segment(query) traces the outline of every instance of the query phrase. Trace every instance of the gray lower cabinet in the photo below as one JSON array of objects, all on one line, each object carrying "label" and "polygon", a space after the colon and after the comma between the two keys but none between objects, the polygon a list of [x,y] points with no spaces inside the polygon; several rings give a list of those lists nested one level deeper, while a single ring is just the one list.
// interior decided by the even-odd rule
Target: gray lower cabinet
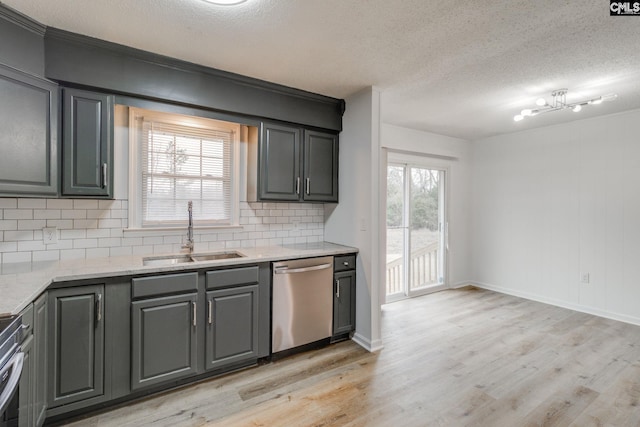
[{"label": "gray lower cabinet", "polygon": [[252,359],[258,359],[258,346],[259,290],[257,285],[244,286],[207,292],[206,365],[206,369],[213,369]]},{"label": "gray lower cabinet", "polygon": [[34,336],[30,333],[21,345],[24,356],[22,374],[20,379],[19,392],[19,418],[18,425],[21,427],[30,427],[34,425],[33,410],[33,398],[35,390],[35,365],[34,360],[35,356],[34,347]]},{"label": "gray lower cabinet", "polygon": [[63,88],[62,133],[62,196],[85,196],[109,198],[113,196],[113,130],[114,96],[79,89]]},{"label": "gray lower cabinet", "polygon": [[33,408],[35,388],[35,364],[36,352],[34,351],[33,318],[34,311],[33,304],[30,304],[21,314],[23,325],[23,339],[21,343],[21,349],[24,355],[22,373],[19,386],[19,410],[18,425],[21,427],[30,427],[34,425],[34,419]]},{"label": "gray lower cabinet", "polygon": [[194,375],[197,371],[197,293],[161,297],[132,302],[132,331],[131,390],[137,390],[147,386]]},{"label": "gray lower cabinet", "polygon": [[89,285],[69,288],[51,290],[48,294],[47,308],[48,312],[48,368],[47,373],[48,407],[51,408],[83,401],[87,404],[97,403],[104,394],[104,342],[105,322],[103,318],[103,303],[104,285]]},{"label": "gray lower cabinet", "polygon": [[34,352],[36,356],[34,361],[35,369],[33,405],[33,415],[34,423],[37,427],[43,425],[46,417],[47,399],[47,343],[47,294],[45,293],[38,298],[34,304],[34,327],[33,334],[35,339],[34,346]]},{"label": "gray lower cabinet", "polygon": [[338,135],[330,133],[308,130],[293,126],[263,122],[261,128],[261,136],[258,151],[258,196],[260,200],[317,202],[338,202]]},{"label": "gray lower cabinet", "polygon": [[58,191],[58,89],[55,83],[48,81],[0,64],[0,158],[0,195],[11,196],[56,196]]},{"label": "gray lower cabinet", "polygon": [[356,255],[336,256],[334,259],[334,298],[333,321],[333,335],[334,337],[350,333],[355,329],[355,310],[356,278],[355,263]]}]

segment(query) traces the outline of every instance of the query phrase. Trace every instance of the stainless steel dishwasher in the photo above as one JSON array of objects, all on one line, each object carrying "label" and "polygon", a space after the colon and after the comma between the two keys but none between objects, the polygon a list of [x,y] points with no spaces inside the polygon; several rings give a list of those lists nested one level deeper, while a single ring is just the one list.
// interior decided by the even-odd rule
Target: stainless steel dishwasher
[{"label": "stainless steel dishwasher", "polygon": [[272,349],[274,353],[328,338],[332,335],[333,307],[333,256],[296,260],[273,263]]}]

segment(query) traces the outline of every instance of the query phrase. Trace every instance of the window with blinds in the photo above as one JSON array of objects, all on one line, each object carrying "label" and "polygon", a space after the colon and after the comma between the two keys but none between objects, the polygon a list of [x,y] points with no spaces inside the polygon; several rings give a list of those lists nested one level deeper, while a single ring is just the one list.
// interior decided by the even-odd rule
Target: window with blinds
[{"label": "window with blinds", "polygon": [[141,187],[140,224],[143,227],[154,227],[181,226],[187,223],[187,203],[192,200],[194,223],[204,225],[232,225],[237,202],[233,189],[232,181],[234,174],[234,143],[237,133],[235,124],[200,118],[153,112],[139,112],[135,117],[139,146]]}]

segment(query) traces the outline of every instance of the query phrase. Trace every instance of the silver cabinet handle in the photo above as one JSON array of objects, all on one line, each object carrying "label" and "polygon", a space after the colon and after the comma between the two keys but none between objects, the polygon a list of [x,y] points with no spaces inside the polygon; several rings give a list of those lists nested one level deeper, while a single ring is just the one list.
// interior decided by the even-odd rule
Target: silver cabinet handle
[{"label": "silver cabinet handle", "polygon": [[102,166],[102,188],[106,188],[108,184],[107,185],[108,177],[108,167],[107,163],[103,163]]},{"label": "silver cabinet handle", "polygon": [[102,319],[102,294],[98,294],[97,296],[96,305],[96,322],[100,322]]},{"label": "silver cabinet handle", "polygon": [[192,302],[193,312],[193,326],[195,327],[197,324],[196,304],[196,303],[197,302]]},{"label": "silver cabinet handle", "polygon": [[310,193],[310,179],[308,176],[306,179],[306,194],[309,195]]},{"label": "silver cabinet handle", "polygon": [[292,268],[292,269],[285,267],[277,267],[274,272],[276,274],[282,274],[299,273],[317,270],[320,270],[332,267],[332,264],[321,264],[321,265],[299,268]]},{"label": "silver cabinet handle", "polygon": [[338,279],[336,279],[336,286],[337,290],[336,292],[336,296],[339,300],[340,296],[340,283]]},{"label": "silver cabinet handle", "polygon": [[300,195],[300,177],[297,177],[296,180],[296,194]]},{"label": "silver cabinet handle", "polygon": [[349,266],[349,262],[346,261],[344,262],[343,263],[344,266]]},{"label": "silver cabinet handle", "polygon": [[211,325],[213,322],[212,316],[213,302],[214,301],[210,300],[208,302],[208,323]]}]

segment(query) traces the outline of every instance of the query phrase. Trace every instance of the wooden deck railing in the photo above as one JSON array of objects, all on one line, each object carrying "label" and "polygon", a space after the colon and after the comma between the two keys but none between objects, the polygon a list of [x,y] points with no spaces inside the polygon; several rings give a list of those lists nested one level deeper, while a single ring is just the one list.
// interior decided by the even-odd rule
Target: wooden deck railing
[{"label": "wooden deck railing", "polygon": [[[439,243],[435,242],[425,247],[412,251],[409,267],[412,273],[410,277],[410,289],[414,289],[426,285],[437,283],[438,279],[438,251]],[[403,258],[401,257],[388,263],[387,264],[386,282],[387,290],[387,295],[403,292]]]}]

